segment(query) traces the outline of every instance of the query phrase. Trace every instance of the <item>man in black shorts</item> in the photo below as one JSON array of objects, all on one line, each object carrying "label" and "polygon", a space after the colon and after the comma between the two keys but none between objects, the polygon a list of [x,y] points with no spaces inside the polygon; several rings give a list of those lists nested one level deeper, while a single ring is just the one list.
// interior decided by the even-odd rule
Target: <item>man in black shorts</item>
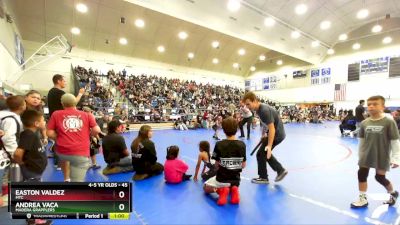
[{"label": "man in black shorts", "polygon": [[261,146],[257,153],[258,170],[259,178],[252,179],[252,183],[263,184],[267,184],[269,183],[267,171],[267,161],[273,170],[277,172],[277,176],[275,182],[281,181],[287,174],[289,172],[285,169],[284,169],[277,159],[272,155],[272,150],[285,139],[286,136],[283,124],[276,110],[270,106],[259,101],[256,96],[253,92],[247,92],[244,96],[242,100],[250,110],[255,110],[259,116],[261,121],[267,126],[268,130],[268,136],[267,140]]}]

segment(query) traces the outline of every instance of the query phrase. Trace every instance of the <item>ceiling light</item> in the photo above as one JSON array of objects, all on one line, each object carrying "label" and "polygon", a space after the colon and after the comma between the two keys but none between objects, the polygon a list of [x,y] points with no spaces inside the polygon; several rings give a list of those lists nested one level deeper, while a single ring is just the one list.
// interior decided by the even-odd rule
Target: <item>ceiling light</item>
[{"label": "ceiling light", "polygon": [[89,10],[88,9],[86,5],[82,3],[78,3],[76,6],[77,11],[82,12],[80,13],[85,13]]},{"label": "ceiling light", "polygon": [[266,58],[266,56],[264,55],[260,55],[259,58],[260,61],[264,61]]},{"label": "ceiling light", "polygon": [[72,27],[74,28],[71,28],[71,33],[76,35],[80,34],[80,29],[76,27]]},{"label": "ceiling light", "polygon": [[378,25],[377,25],[373,26],[374,27],[370,30],[374,33],[377,33],[381,31],[382,31],[382,26]]},{"label": "ceiling light", "polygon": [[383,44],[388,44],[392,42],[392,38],[388,36],[389,37],[385,37],[382,41]]},{"label": "ceiling light", "polygon": [[239,66],[239,64],[237,63],[233,63],[233,67],[237,69]]},{"label": "ceiling light", "polygon": [[296,6],[295,10],[296,14],[301,15],[305,14],[306,13],[308,9],[307,5],[304,4],[300,4]]},{"label": "ceiling light", "polygon": [[181,33],[180,31],[178,35],[180,39],[185,40],[188,36],[188,34],[186,32],[182,31]]},{"label": "ceiling light", "polygon": [[343,34],[339,35],[339,38],[337,38],[341,41],[347,40],[348,37],[347,34]]},{"label": "ceiling light", "polygon": [[218,48],[219,46],[219,42],[217,41],[213,41],[212,44],[213,49],[214,48]]},{"label": "ceiling light", "polygon": [[297,31],[292,31],[291,36],[293,39],[296,39],[300,37],[300,33]]},{"label": "ceiling light", "polygon": [[189,59],[193,59],[194,57],[194,53],[190,52],[189,54],[188,52],[188,57]]},{"label": "ceiling light", "polygon": [[277,63],[277,65],[282,65],[283,63],[283,61],[282,60],[278,60]]},{"label": "ceiling light", "polygon": [[227,4],[227,7],[229,11],[234,12],[238,11],[240,9],[241,5],[241,4],[239,0],[229,0]]},{"label": "ceiling light", "polygon": [[219,61],[217,58],[213,58],[212,62],[214,63],[212,64],[218,64],[219,62]]},{"label": "ceiling light", "polygon": [[165,47],[161,45],[159,47],[158,45],[158,49],[157,47],[158,52],[163,53],[161,52],[165,52]]},{"label": "ceiling light", "polygon": [[241,55],[245,55],[246,52],[245,49],[242,48],[238,50],[238,54]]},{"label": "ceiling light", "polygon": [[369,13],[369,10],[367,9],[362,9],[358,11],[357,14],[357,18],[359,19],[363,19],[367,17],[368,17]]},{"label": "ceiling light", "polygon": [[326,20],[324,22],[323,20],[320,24],[320,29],[325,30],[330,28],[331,26],[331,22]]},{"label": "ceiling light", "polygon": [[250,71],[254,72],[256,69],[256,67],[255,66],[251,66],[250,69]]},{"label": "ceiling light", "polygon": [[327,50],[327,54],[331,55],[335,53],[334,49],[331,49],[331,48]]},{"label": "ceiling light", "polygon": [[128,42],[126,38],[120,38],[119,41],[120,44],[125,45],[128,43]]},{"label": "ceiling light", "polygon": [[273,25],[277,22],[273,19],[274,18],[268,17],[264,19],[264,25],[268,27],[270,27],[275,26]]},{"label": "ceiling light", "polygon": [[139,28],[143,28],[145,25],[145,24],[144,20],[140,19],[136,19],[135,22],[135,26]]},{"label": "ceiling light", "polygon": [[352,47],[355,51],[356,50],[360,49],[361,45],[358,43],[356,43],[352,45]]},{"label": "ceiling light", "polygon": [[311,44],[312,47],[314,48],[319,46],[320,44],[320,42],[316,40],[317,41],[313,41]]}]

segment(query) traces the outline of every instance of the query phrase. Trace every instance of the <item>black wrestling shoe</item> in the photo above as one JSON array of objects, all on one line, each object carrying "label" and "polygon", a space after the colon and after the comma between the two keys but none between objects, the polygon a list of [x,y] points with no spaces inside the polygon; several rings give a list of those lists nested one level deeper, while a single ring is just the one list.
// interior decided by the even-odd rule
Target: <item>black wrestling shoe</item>
[{"label": "black wrestling shoe", "polygon": [[280,173],[278,174],[275,180],[275,182],[278,182],[284,179],[284,178],[288,173],[289,172],[285,169]]},{"label": "black wrestling shoe", "polygon": [[389,200],[384,202],[384,204],[388,204],[389,206],[393,206],[396,202],[397,199],[399,195],[398,191],[394,191],[393,193],[390,193],[390,197]]}]

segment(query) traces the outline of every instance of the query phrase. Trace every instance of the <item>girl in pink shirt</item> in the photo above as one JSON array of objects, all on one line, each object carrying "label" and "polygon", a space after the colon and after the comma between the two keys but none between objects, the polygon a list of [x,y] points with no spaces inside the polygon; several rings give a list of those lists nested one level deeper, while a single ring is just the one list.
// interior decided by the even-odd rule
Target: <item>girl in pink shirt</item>
[{"label": "girl in pink shirt", "polygon": [[179,159],[177,159],[179,152],[179,147],[174,145],[167,148],[167,154],[166,159],[167,159],[165,163],[164,168],[165,179],[167,183],[173,183],[175,184],[180,183],[183,181],[190,180],[190,179],[192,175],[188,175],[184,174],[186,173],[188,169],[188,165],[183,161]]}]

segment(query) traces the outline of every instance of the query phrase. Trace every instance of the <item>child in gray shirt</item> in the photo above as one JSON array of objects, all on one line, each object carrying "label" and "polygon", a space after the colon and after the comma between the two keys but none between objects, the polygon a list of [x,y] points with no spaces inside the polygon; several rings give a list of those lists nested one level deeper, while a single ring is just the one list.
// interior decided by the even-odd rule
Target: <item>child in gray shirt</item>
[{"label": "child in gray shirt", "polygon": [[399,132],[396,124],[394,120],[385,116],[383,113],[385,106],[385,99],[381,96],[372,96],[367,100],[368,110],[370,117],[362,122],[359,133],[360,142],[359,145],[359,168],[358,172],[359,188],[359,199],[351,204],[351,208],[359,208],[366,207],[368,203],[366,195],[367,187],[367,179],[370,168],[374,168],[376,172],[375,178],[381,185],[385,187],[390,196],[389,200],[383,203],[390,206],[394,205],[399,194],[398,192],[394,190],[392,183],[385,177],[387,171],[389,171],[390,167],[395,168],[399,166],[400,162],[400,151]]}]

